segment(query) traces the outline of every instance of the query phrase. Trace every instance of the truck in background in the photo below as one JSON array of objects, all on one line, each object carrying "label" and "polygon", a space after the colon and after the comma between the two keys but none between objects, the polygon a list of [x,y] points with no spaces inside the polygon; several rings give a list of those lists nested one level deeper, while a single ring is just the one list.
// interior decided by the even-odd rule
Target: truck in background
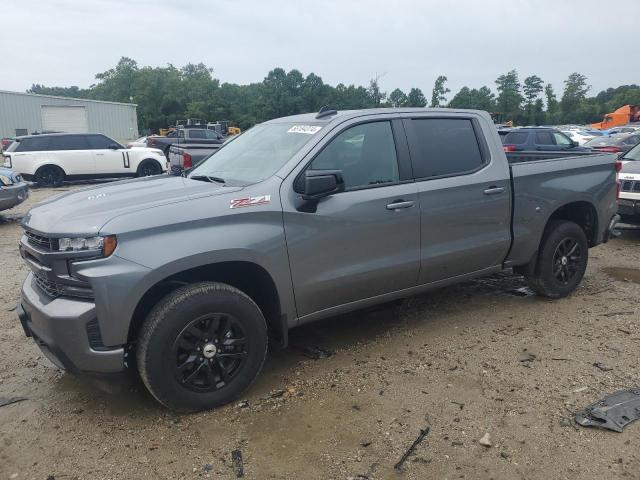
[{"label": "truck in background", "polygon": [[630,123],[640,122],[640,105],[624,105],[613,112],[605,115],[602,122],[590,124],[592,128],[600,130],[606,130],[615,127],[629,124]]}]

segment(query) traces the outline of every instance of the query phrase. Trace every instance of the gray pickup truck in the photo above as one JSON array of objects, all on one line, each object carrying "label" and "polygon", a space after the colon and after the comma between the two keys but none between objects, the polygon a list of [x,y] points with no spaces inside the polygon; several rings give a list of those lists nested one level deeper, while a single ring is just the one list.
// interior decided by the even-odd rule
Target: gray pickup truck
[{"label": "gray pickup truck", "polygon": [[136,368],[150,393],[161,403],[180,412],[208,409],[236,399],[254,380],[263,366],[269,337],[286,346],[289,329],[312,321],[508,269],[524,274],[535,292],[553,299],[566,296],[579,286],[586,268],[589,248],[607,240],[616,218],[616,156],[601,154],[509,164],[489,114],[477,111],[403,108],[337,112],[333,110],[278,119],[255,126],[192,170],[187,176],[151,177],[72,191],[39,204],[24,217],[20,253],[32,271],[25,280],[17,310],[25,332],[55,364],[73,373],[105,376]]},{"label": "gray pickup truck", "polygon": [[146,142],[147,147],[159,149],[163,151],[168,159],[170,147],[174,145],[184,144],[188,143],[195,144],[221,145],[224,141],[224,137],[215,130],[203,128],[180,128],[173,131],[166,136],[148,136]]},{"label": "gray pickup truck", "polygon": [[170,165],[170,173],[174,175],[181,175],[184,171],[192,168],[210,155],[218,150],[222,145],[196,144],[179,144],[170,146],[168,157]]}]

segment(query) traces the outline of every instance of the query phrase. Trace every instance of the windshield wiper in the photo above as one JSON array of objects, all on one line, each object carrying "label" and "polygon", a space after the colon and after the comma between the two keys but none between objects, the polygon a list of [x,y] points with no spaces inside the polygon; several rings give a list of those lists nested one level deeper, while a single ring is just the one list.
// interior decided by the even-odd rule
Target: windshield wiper
[{"label": "windshield wiper", "polygon": [[223,178],[214,176],[202,175],[196,175],[194,176],[188,177],[195,180],[206,180],[210,182],[211,183],[218,183],[225,184],[226,182]]}]

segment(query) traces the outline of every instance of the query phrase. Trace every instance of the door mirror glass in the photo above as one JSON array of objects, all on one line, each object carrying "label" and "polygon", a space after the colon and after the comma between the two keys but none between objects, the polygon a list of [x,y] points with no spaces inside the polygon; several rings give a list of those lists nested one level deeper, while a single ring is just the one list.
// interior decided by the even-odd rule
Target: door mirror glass
[{"label": "door mirror glass", "polygon": [[116,150],[120,149],[120,147],[119,145],[114,143],[110,143],[108,146],[108,148],[112,150]]},{"label": "door mirror glass", "polygon": [[304,190],[302,195],[304,200],[316,200],[345,190],[345,186],[341,170],[306,170],[304,178]]}]

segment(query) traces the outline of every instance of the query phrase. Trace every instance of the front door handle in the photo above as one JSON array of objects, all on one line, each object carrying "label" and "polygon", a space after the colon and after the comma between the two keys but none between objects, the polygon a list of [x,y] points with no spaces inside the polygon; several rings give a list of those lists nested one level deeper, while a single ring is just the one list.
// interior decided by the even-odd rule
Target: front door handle
[{"label": "front door handle", "polygon": [[493,195],[502,193],[505,190],[504,187],[498,187],[492,186],[486,189],[485,189],[483,193],[486,195]]},{"label": "front door handle", "polygon": [[387,210],[397,210],[411,207],[414,205],[414,201],[408,201],[398,200],[386,205]]}]

